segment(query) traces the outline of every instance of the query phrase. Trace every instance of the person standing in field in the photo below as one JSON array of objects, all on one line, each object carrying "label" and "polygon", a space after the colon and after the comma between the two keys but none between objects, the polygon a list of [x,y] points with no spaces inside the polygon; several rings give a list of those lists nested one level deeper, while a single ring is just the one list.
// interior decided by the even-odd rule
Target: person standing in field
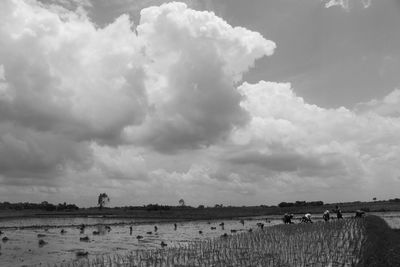
[{"label": "person standing in field", "polygon": [[324,214],[323,212],[323,217],[324,221],[329,221],[330,219],[330,215],[329,210],[325,210]]},{"label": "person standing in field", "polygon": [[343,219],[342,213],[339,207],[338,206],[337,204],[334,211],[336,212],[337,218],[338,219]]},{"label": "person standing in field", "polygon": [[291,214],[285,213],[283,217],[283,222],[286,224],[292,224],[293,214]]}]

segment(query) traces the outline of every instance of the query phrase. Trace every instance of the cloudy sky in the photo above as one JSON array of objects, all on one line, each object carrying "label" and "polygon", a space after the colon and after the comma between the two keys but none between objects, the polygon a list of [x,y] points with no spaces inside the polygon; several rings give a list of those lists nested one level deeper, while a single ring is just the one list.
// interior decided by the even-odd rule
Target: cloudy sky
[{"label": "cloudy sky", "polygon": [[107,192],[111,199],[111,205],[176,204],[181,197],[190,205],[257,205],[299,200],[334,202],[391,198],[399,197],[400,179],[400,2],[396,0],[252,0],[187,0],[179,3],[160,0],[25,0],[1,0],[0,5],[0,201],[71,202],[83,206],[95,206],[99,192]]}]

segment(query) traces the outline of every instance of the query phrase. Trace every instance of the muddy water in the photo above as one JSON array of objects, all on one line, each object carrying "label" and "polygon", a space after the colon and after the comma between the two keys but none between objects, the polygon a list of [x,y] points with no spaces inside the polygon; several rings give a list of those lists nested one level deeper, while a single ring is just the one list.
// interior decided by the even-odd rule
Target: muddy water
[{"label": "muddy water", "polygon": [[[145,223],[131,219],[81,218],[26,219],[9,221],[0,221],[0,228],[5,232],[1,237],[7,236],[9,240],[5,242],[0,241],[1,247],[0,266],[15,266],[50,265],[76,259],[76,251],[89,251],[89,257],[110,254],[122,254],[137,249],[143,249],[160,248],[163,240],[169,247],[191,241],[217,237],[225,233],[231,234],[231,230],[246,231],[251,228],[255,229],[260,221],[267,225],[279,224],[280,220],[273,220],[267,223],[264,217],[245,221],[243,226],[239,220],[224,220],[224,227],[218,225],[223,221],[206,221],[178,222],[176,231],[173,223]],[[83,233],[77,226],[82,223],[92,226],[86,226]],[[81,241],[79,238],[89,236],[89,241]],[[137,240],[138,235],[142,235],[144,239]],[[46,242],[43,246],[39,244],[39,240]],[[132,234],[130,234],[130,226],[132,226]],[[104,226],[110,226],[110,231]],[[67,231],[62,234],[61,229]],[[70,228],[66,225],[75,225]],[[99,233],[94,234],[94,230]]]},{"label": "muddy water", "polygon": [[[10,239],[4,242],[0,240],[0,266],[20,266],[51,265],[77,259],[76,252],[81,251],[89,252],[88,257],[92,258],[97,256],[111,254],[123,254],[136,249],[145,249],[160,248],[161,242],[165,242],[168,246],[174,246],[191,241],[217,237],[225,233],[232,234],[231,229],[239,232],[257,228],[257,223],[264,223],[266,227],[282,223],[278,216],[271,216],[267,222],[265,217],[246,218],[244,225],[237,219],[233,220],[224,220],[224,227],[220,226],[221,221],[204,221],[178,222],[176,231],[173,223],[153,222],[147,222],[129,219],[105,218],[30,218],[7,220],[0,220],[0,228],[4,233],[0,238],[6,236]],[[392,213],[376,213],[387,221],[392,228],[400,228],[400,212]],[[77,227],[82,224],[88,225],[83,232]],[[80,237],[89,237],[89,241],[81,241]],[[144,239],[137,240],[138,235],[142,235]],[[39,240],[43,240],[46,244],[39,244]],[[315,215],[314,218],[321,218],[321,215]],[[353,214],[345,214],[345,217],[349,217]],[[132,226],[132,234],[130,234],[130,226]],[[63,228],[66,233],[60,233]],[[107,225],[112,229],[107,229]]]}]

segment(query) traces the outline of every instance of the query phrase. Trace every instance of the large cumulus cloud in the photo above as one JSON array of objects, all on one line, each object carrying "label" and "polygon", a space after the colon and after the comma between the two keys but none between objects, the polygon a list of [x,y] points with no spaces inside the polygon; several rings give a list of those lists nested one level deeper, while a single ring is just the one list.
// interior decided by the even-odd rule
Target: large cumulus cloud
[{"label": "large cumulus cloud", "polygon": [[265,55],[271,55],[275,47],[273,42],[265,40],[260,34],[238,27],[234,28],[210,12],[200,12],[189,9],[182,3],[174,3],[142,10],[140,23],[137,28],[138,36],[144,40],[146,56],[153,62],[148,65],[149,80],[147,84],[150,109],[144,124],[133,127],[126,130],[127,139],[147,144],[158,150],[167,152],[183,148],[195,148],[212,144],[227,135],[233,127],[244,125],[249,117],[239,104],[242,97],[236,89],[235,84],[242,79],[242,75],[253,65],[255,60]]},{"label": "large cumulus cloud", "polygon": [[78,15],[64,10],[50,11],[35,2],[7,1],[2,3],[1,30],[1,47],[0,56],[3,75],[2,84],[1,121],[13,121],[23,126],[39,130],[65,134],[78,139],[113,139],[125,125],[139,121],[143,115],[146,104],[144,91],[142,63],[138,52],[140,48],[135,34],[131,31],[129,19],[125,16],[121,17],[112,24],[103,29],[96,29],[84,14]]},{"label": "large cumulus cloud", "polygon": [[97,158],[101,146],[113,148],[131,143],[164,152],[208,146],[229,135],[231,129],[245,124],[249,118],[247,112],[240,106],[241,96],[234,86],[257,58],[272,54],[276,44],[265,39],[259,34],[239,27],[234,28],[212,13],[195,11],[180,3],[172,3],[142,10],[140,23],[136,28],[127,15],[123,15],[104,28],[100,28],[90,21],[83,9],[79,8],[74,12],[55,5],[46,5],[33,0],[25,1],[6,0],[0,3],[0,154],[5,156],[0,159],[0,170],[4,181],[13,177],[39,176],[48,177],[60,176],[67,167],[90,169],[93,164],[103,170],[112,168]]},{"label": "large cumulus cloud", "polygon": [[[242,102],[243,107],[251,114],[252,120],[248,125],[235,131],[232,136],[235,149],[226,154],[227,161],[235,165],[247,166],[246,170],[261,168],[263,174],[281,181],[286,181],[289,189],[294,192],[302,187],[308,188],[308,192],[323,190],[337,194],[332,188],[347,188],[352,187],[358,190],[374,190],[390,194],[394,191],[382,186],[376,187],[381,179],[392,186],[398,182],[399,169],[392,162],[399,159],[398,151],[399,147],[400,121],[398,117],[386,116],[381,115],[378,111],[387,110],[396,102],[397,90],[390,94],[383,99],[374,101],[374,105],[364,105],[364,112],[353,111],[342,107],[337,109],[327,109],[308,104],[294,93],[290,84],[267,82],[262,81],[257,84],[249,84],[245,83],[239,88],[246,100]],[[310,179],[314,182],[303,183]],[[281,179],[282,175],[289,179]],[[365,110],[370,107],[369,111]]]},{"label": "large cumulus cloud", "polygon": [[128,17],[122,16],[109,26],[102,29],[96,28],[83,13],[74,13],[58,7],[47,7],[34,1],[2,1],[0,5],[0,152],[0,171],[4,179],[14,178],[44,177],[53,178],[58,176],[66,164],[84,165],[90,161],[91,153],[89,143],[95,141],[109,143],[117,142],[124,125],[140,123],[146,111],[143,62],[137,37],[132,30]]}]

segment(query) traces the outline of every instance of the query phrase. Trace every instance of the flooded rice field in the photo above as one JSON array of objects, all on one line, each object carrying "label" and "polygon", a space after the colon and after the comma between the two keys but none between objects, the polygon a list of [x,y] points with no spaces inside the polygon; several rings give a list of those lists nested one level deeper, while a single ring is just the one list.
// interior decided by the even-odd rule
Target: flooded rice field
[{"label": "flooded rice field", "polygon": [[[245,218],[243,223],[240,219],[211,221],[198,221],[176,222],[176,228],[173,222],[147,222],[143,220],[135,220],[131,218],[105,218],[101,217],[79,218],[38,218],[4,219],[0,220],[0,230],[4,232],[1,236],[0,249],[0,266],[33,266],[38,265],[51,266],[57,263],[78,259],[77,252],[88,252],[88,257],[93,257],[110,254],[124,254],[137,249],[148,249],[161,248],[161,241],[171,247],[184,244],[189,241],[201,240],[220,236],[225,233],[230,234],[257,228],[257,223],[263,223],[265,227],[282,223],[280,216],[259,217]],[[400,213],[396,212],[375,213],[373,214],[383,217],[392,228],[400,228]],[[323,215],[314,215],[315,222]],[[353,214],[345,214],[345,217],[349,217]],[[83,223],[86,227],[80,229]],[[293,222],[298,223],[297,218]]]},{"label": "flooded rice field", "polygon": [[[166,223],[160,222],[147,223],[130,219],[102,218],[78,218],[24,219],[5,221],[0,221],[0,228],[4,233],[1,238],[5,236],[9,239],[1,242],[0,266],[19,266],[46,265],[75,259],[77,252],[82,251],[89,252],[89,257],[93,257],[108,254],[121,254],[138,249],[145,249],[160,248],[161,241],[170,246],[178,245],[190,241],[216,237],[226,233],[230,234],[232,230],[238,232],[257,227],[257,223],[262,222],[267,225],[265,217],[245,221],[244,225],[238,220],[224,220],[224,226],[220,226],[222,221],[203,221],[177,222],[176,231],[174,224],[170,222]],[[271,220],[268,225],[281,223],[277,220]],[[80,224],[86,224],[85,230],[78,229]],[[44,243],[39,244],[39,240],[43,239]],[[80,240],[86,237],[90,240]],[[132,225],[132,233],[129,231]],[[143,236],[139,240],[137,236]]]}]

